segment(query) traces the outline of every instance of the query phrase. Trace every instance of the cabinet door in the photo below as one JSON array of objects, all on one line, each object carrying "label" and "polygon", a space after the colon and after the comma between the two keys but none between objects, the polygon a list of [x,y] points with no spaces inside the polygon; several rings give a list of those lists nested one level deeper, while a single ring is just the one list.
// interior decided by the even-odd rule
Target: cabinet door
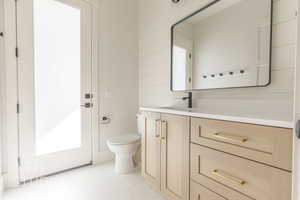
[{"label": "cabinet door", "polygon": [[153,185],[156,189],[160,190],[160,159],[161,161],[160,152],[161,152],[160,147],[160,137],[161,131],[160,114],[158,113],[154,113],[146,112],[142,114],[145,116],[145,123],[143,127],[144,127],[142,138],[142,174],[146,181]]},{"label": "cabinet door", "polygon": [[163,194],[173,200],[187,200],[189,197],[189,117],[183,116],[162,114],[162,119],[161,124],[162,128],[161,141],[161,186]]}]

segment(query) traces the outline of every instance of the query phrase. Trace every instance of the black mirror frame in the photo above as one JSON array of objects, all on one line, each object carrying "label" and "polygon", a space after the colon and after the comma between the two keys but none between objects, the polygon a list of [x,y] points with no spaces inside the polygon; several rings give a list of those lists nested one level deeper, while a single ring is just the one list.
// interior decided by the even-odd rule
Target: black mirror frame
[{"label": "black mirror frame", "polygon": [[180,20],[171,26],[171,48],[170,46],[171,54],[171,66],[170,73],[171,71],[170,78],[170,91],[173,92],[191,92],[196,91],[215,90],[228,89],[241,88],[245,88],[264,87],[269,86],[271,83],[271,79],[272,79],[271,75],[272,61],[272,50],[273,32],[273,0],[269,0],[271,3],[271,7],[270,16],[271,14],[270,21],[270,45],[269,58],[270,56],[269,65],[269,79],[267,84],[263,85],[250,86],[234,87],[217,88],[201,89],[181,90],[173,90],[173,46],[174,32],[174,28],[178,25],[191,17],[208,8],[223,0],[214,0],[208,4],[189,15]]}]

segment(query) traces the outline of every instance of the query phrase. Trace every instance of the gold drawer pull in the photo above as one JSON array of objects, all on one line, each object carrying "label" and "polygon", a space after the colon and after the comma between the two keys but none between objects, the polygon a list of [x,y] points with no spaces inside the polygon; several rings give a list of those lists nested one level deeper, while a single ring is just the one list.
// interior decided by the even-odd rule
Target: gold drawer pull
[{"label": "gold drawer pull", "polygon": [[233,141],[236,142],[241,142],[243,143],[247,141],[248,139],[249,138],[238,136],[230,135],[223,133],[217,133],[213,134],[213,137],[220,139]]},{"label": "gold drawer pull", "polygon": [[227,172],[223,172],[220,170],[214,169],[216,170],[213,170],[212,174],[213,172],[213,176],[214,175],[227,180],[231,182],[236,183],[242,185],[243,185],[247,182],[245,181],[244,181],[233,176],[226,173]]}]

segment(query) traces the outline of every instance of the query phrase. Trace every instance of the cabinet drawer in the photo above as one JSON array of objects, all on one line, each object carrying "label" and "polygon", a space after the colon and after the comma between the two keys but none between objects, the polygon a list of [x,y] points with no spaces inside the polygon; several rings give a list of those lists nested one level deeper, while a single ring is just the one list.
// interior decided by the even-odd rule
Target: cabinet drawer
[{"label": "cabinet drawer", "polygon": [[278,128],[233,122],[196,118],[191,118],[191,141],[198,144],[223,151],[232,154],[251,159],[252,160],[264,163],[291,171],[292,169],[292,129]]},{"label": "cabinet drawer", "polygon": [[226,199],[219,195],[213,192],[198,184],[192,181],[190,183],[190,200],[226,200]]},{"label": "cabinet drawer", "polygon": [[246,196],[239,194],[236,192],[232,190],[231,191],[221,190],[218,191],[222,193],[217,193],[213,190],[209,189],[205,186],[205,187],[196,182],[192,180],[190,182],[190,200],[253,200]]},{"label": "cabinet drawer", "polygon": [[256,200],[291,200],[291,173],[283,170],[255,162],[214,150],[209,148],[194,144],[191,144],[191,178],[198,182],[206,181],[205,179],[209,178],[220,185],[224,185]]}]

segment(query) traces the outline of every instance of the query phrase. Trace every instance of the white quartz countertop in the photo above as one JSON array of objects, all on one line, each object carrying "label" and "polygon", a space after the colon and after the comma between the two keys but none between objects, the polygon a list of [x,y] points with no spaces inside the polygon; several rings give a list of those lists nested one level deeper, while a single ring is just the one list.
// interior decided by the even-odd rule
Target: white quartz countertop
[{"label": "white quartz countertop", "polygon": [[220,120],[237,122],[253,124],[269,126],[287,128],[294,128],[294,122],[290,121],[268,119],[259,118],[261,117],[256,118],[245,116],[236,116],[225,113],[217,113],[203,112],[200,110],[193,109],[175,108],[164,108],[146,107],[142,107],[141,106],[140,111],[145,111],[163,113],[179,115],[195,117]]}]

